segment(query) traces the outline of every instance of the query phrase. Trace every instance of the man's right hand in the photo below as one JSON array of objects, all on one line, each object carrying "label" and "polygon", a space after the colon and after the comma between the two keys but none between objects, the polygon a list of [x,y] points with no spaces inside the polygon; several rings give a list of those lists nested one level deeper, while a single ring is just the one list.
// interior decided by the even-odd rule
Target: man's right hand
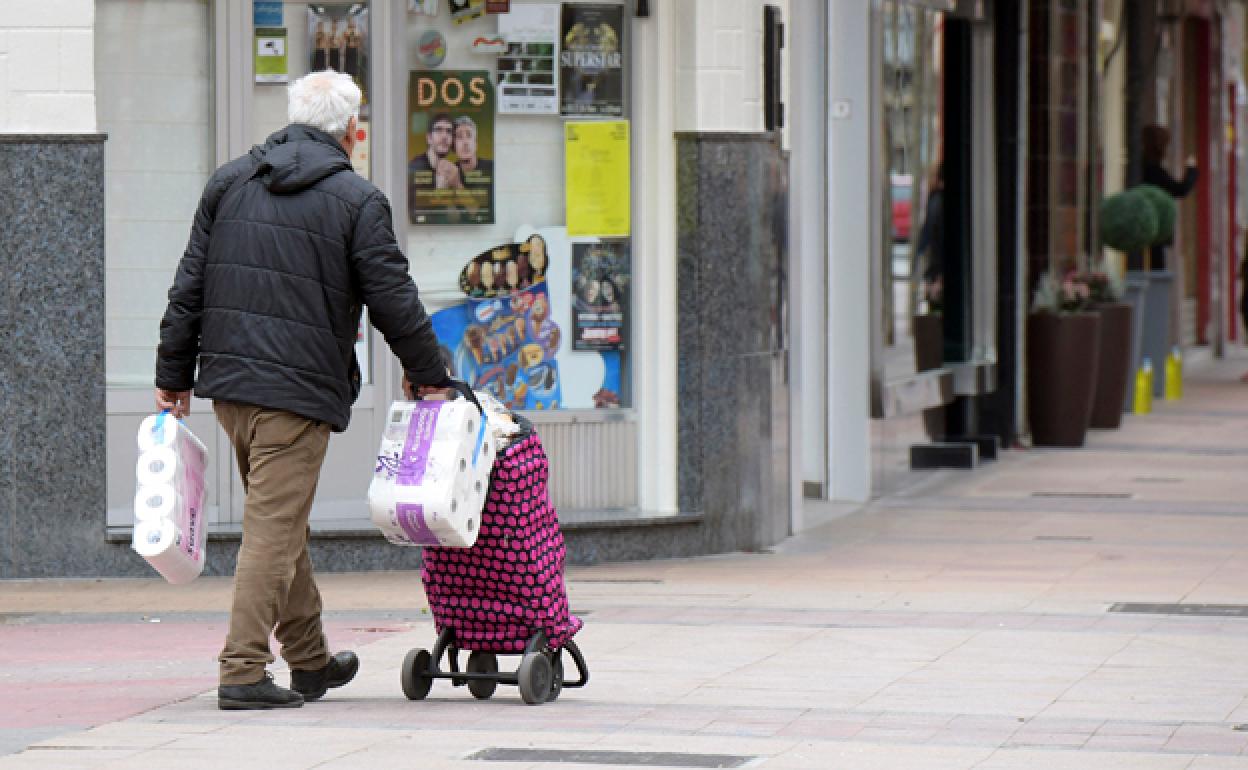
[{"label": "man's right hand", "polygon": [[156,404],[158,411],[169,411],[175,418],[180,419],[188,415],[190,410],[190,402],[192,391],[173,391],[156,388],[155,393]]}]

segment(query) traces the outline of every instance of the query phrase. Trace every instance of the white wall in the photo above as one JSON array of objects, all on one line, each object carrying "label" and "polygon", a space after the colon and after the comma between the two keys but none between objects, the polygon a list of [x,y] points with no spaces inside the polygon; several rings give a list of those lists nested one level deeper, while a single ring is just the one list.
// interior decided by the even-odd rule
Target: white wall
[{"label": "white wall", "polygon": [[677,85],[680,96],[676,104],[676,131],[760,132],[764,130],[763,101],[763,9],[765,5],[780,6],[785,24],[790,24],[789,0],[681,0],[674,3],[677,25],[681,32],[677,56]]},{"label": "white wall", "polygon": [[828,91],[829,95],[827,221],[828,257],[828,379],[828,497],[837,500],[864,502],[870,497],[871,469],[869,406],[870,341],[868,330],[876,326],[871,317],[871,286],[868,255],[880,253],[877,242],[881,229],[873,224],[874,170],[877,132],[872,101],[874,62],[871,42],[875,33],[870,3],[831,2],[828,14]]},{"label": "white wall", "polygon": [[[797,266],[793,279],[794,303],[792,341],[799,393],[794,395],[795,415],[794,461],[800,473],[800,481],[820,484],[827,491],[827,286],[827,137],[826,24],[822,0],[791,0],[791,10],[801,18],[789,22],[792,99],[786,100],[795,161],[791,169],[791,246]],[[794,500],[801,500],[802,488],[799,483]]]},{"label": "white wall", "polygon": [[3,0],[0,4],[0,133],[91,133],[96,130],[93,61],[93,30],[94,7],[92,0],[41,0],[34,2]]},{"label": "white wall", "polygon": [[209,0],[99,0],[95,22],[96,68],[100,130],[109,133],[105,149],[107,380],[111,386],[150,386],[154,374],[155,354],[167,292],[183,250],[204,183],[215,166],[213,148],[212,40]]}]

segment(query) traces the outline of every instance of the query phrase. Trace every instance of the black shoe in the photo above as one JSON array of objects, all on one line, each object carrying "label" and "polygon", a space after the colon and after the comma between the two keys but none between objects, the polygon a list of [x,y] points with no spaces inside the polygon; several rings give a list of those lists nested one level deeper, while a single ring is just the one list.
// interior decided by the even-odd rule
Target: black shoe
[{"label": "black shoe", "polygon": [[359,670],[359,659],[352,651],[343,651],[333,655],[325,666],[316,670],[291,670],[291,689],[301,694],[305,701],[314,701],[323,696],[329,688],[341,687],[351,681]]},{"label": "black shoe", "polygon": [[242,710],[302,707],[304,699],[299,693],[276,685],[271,674],[266,671],[262,679],[257,683],[245,685],[223,685],[218,687],[218,702],[220,710]]}]

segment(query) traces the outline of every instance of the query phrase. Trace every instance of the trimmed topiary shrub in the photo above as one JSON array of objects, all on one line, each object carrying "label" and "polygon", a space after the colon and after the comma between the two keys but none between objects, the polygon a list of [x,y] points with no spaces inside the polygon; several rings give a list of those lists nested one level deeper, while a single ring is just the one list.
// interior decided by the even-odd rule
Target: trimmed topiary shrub
[{"label": "trimmed topiary shrub", "polygon": [[1177,204],[1174,198],[1164,190],[1153,185],[1140,185],[1131,189],[1146,199],[1153,208],[1157,219],[1157,234],[1153,244],[1169,242],[1173,238],[1177,214]]},{"label": "trimmed topiary shrub", "polygon": [[1156,211],[1149,198],[1139,193],[1138,189],[1132,188],[1104,199],[1101,204],[1100,221],[1102,240],[1108,246],[1122,252],[1138,252],[1156,243],[1158,231],[1158,219]]}]

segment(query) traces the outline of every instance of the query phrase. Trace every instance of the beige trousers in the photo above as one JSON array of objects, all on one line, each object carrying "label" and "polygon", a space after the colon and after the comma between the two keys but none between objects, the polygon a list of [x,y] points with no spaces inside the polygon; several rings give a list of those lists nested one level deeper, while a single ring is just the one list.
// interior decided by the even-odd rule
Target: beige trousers
[{"label": "beige trousers", "polygon": [[308,519],[331,430],[327,424],[280,410],[227,402],[215,402],[214,412],[234,447],[245,493],[242,542],[238,555],[228,633],[220,658],[219,680],[221,685],[253,684],[262,678],[267,664],[275,660],[270,648],[270,635],[274,633],[281,646],[281,653],[291,669],[311,670],[328,664],[328,648],[321,624],[322,605],[307,548],[309,532]]}]

